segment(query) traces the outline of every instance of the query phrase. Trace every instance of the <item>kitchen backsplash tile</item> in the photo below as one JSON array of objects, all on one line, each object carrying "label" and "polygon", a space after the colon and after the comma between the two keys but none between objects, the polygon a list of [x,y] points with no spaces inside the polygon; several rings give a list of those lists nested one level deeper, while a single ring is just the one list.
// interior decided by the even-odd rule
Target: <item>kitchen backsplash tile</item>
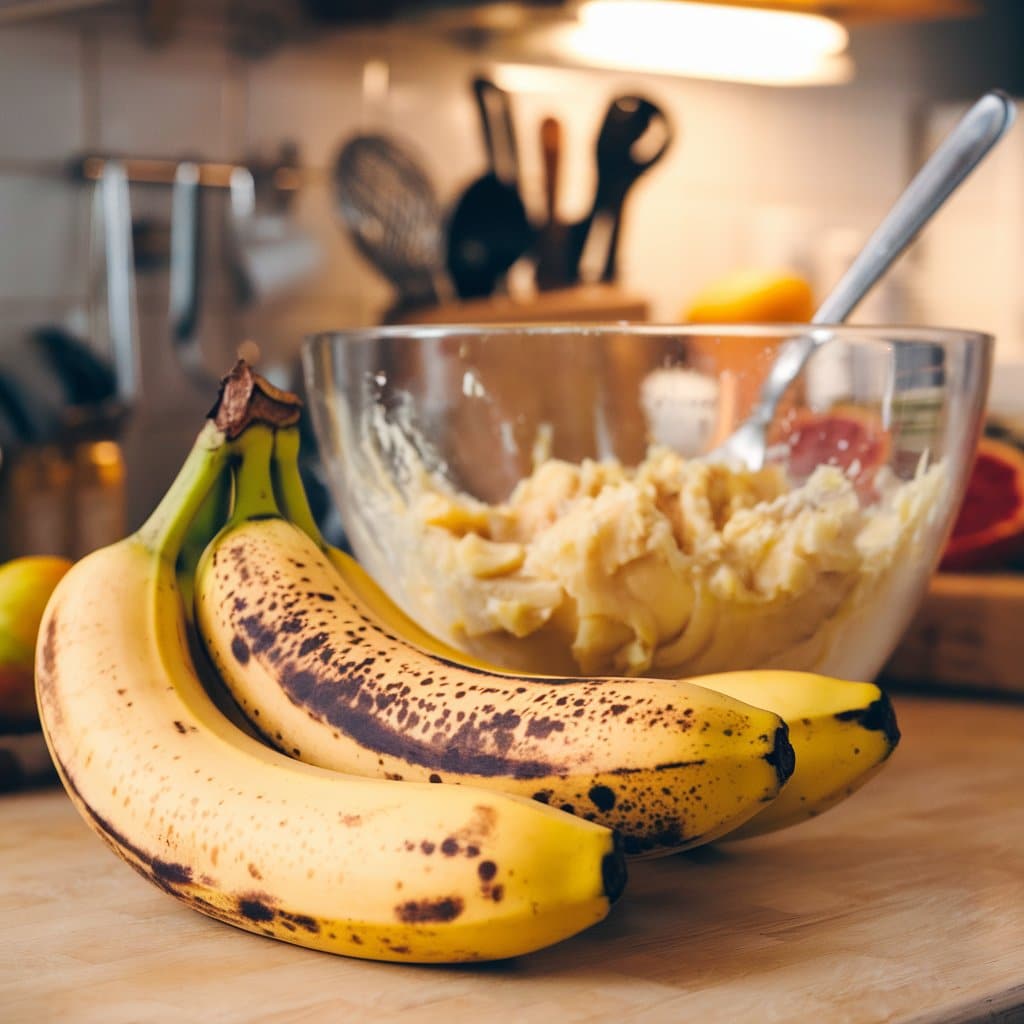
[{"label": "kitchen backsplash tile", "polygon": [[63,299],[83,294],[86,286],[88,199],[83,190],[61,177],[29,176],[25,174],[4,174],[0,170],[0,303]]},{"label": "kitchen backsplash tile", "polygon": [[324,169],[330,164],[340,139],[366,121],[359,92],[363,59],[359,47],[341,42],[298,50],[288,49],[265,60],[248,64],[244,73],[246,96],[244,128],[247,149],[272,156],[283,141],[297,143],[303,161],[313,167]]},{"label": "kitchen backsplash tile", "polygon": [[98,66],[95,80],[86,84],[96,90],[96,105],[100,113],[98,138],[92,141],[100,150],[144,156],[177,158],[192,155],[211,160],[227,160],[237,158],[239,95],[241,80],[240,66],[216,41],[190,40],[189,45],[158,49],[147,47],[129,31],[105,32],[98,38]]},{"label": "kitchen backsplash tile", "polygon": [[38,27],[33,29],[13,28],[0,31],[0,160],[63,160],[83,142],[83,104],[82,41],[76,33],[49,28]]},{"label": "kitchen backsplash tile", "polygon": [[[922,304],[936,322],[954,323],[992,332],[997,336],[996,361],[1024,365],[1024,290],[1021,286],[1024,255],[1024,131],[1019,123],[995,152],[949,202],[921,240],[920,288]],[[932,148],[963,112],[963,105],[943,104],[928,110],[923,141],[925,148]],[[1024,394],[1015,401],[1018,414],[1024,413]]]}]

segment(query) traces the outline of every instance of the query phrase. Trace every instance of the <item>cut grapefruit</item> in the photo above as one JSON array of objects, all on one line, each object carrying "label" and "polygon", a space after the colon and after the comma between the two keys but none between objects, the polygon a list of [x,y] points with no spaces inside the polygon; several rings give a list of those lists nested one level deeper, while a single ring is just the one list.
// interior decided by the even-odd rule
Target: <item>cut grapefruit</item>
[{"label": "cut grapefruit", "polygon": [[1024,453],[1014,445],[984,436],[979,443],[965,494],[940,564],[942,570],[960,572],[1002,568],[1024,553]]},{"label": "cut grapefruit", "polygon": [[798,480],[806,479],[818,465],[831,465],[843,470],[862,494],[870,493],[877,470],[888,461],[890,450],[889,434],[876,411],[853,405],[837,405],[826,411],[820,412],[805,408],[791,410],[780,423],[772,442],[786,445],[789,454],[786,462],[789,473]]}]

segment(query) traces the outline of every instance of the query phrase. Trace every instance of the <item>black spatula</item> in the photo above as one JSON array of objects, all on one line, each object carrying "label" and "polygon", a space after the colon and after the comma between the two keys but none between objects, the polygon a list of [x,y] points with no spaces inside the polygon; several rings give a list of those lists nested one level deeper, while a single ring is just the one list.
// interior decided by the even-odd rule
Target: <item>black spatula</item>
[{"label": "black spatula", "polygon": [[473,88],[480,114],[489,162],[489,170],[469,186],[456,205],[449,224],[447,254],[449,273],[457,293],[462,298],[484,297],[492,293],[505,273],[531,246],[534,234],[519,192],[518,156],[509,94],[484,77],[473,80]]},{"label": "black spatula", "polygon": [[395,285],[398,295],[395,309],[410,309],[434,304],[450,293],[443,272],[443,217],[431,183],[414,154],[395,140],[380,134],[365,134],[349,138],[339,153],[334,172],[334,180],[338,209],[356,245],[366,258]]},{"label": "black spatula", "polygon": [[577,279],[611,281],[617,274],[617,254],[625,202],[632,185],[663,156],[672,141],[671,125],[663,111],[651,101],[639,96],[620,96],[612,102],[607,112],[596,142],[597,186],[593,207],[589,215],[573,227],[571,243],[573,263]]}]

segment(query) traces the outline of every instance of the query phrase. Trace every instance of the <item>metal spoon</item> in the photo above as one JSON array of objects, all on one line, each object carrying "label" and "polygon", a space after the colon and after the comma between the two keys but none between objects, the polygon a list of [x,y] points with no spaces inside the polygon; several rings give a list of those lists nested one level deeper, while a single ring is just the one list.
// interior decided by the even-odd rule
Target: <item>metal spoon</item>
[{"label": "metal spoon", "polygon": [[[1015,113],[1014,103],[1000,90],[989,91],[971,107],[919,171],[810,321],[820,325],[842,323],[934,214],[1013,124]],[[780,400],[815,351],[833,335],[825,328],[792,338],[784,344],[770,370],[754,409],[746,420],[719,446],[705,457],[717,461],[732,461],[757,470],[764,465],[767,444],[766,435]]]}]

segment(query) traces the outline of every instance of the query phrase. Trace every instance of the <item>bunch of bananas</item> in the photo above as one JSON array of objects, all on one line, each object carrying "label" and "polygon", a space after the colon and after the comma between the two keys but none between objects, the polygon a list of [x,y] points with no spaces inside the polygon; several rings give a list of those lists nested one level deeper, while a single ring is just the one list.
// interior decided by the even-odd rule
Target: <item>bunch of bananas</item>
[{"label": "bunch of bananas", "polygon": [[719,839],[755,835],[802,821],[847,796],[877,770],[899,740],[891,708],[878,687],[795,673],[750,671],[685,681],[549,678],[511,675],[462,655],[417,628],[350,557],[326,545],[316,530],[297,471],[299,403],[239,364],[223,383],[216,407],[166,496],[137,533],[82,560],[62,579],[47,607],[37,645],[36,686],[43,731],[65,788],[85,820],[128,863],[162,889],[213,918],[289,942],[358,957],[428,963],[498,958],[530,952],[577,933],[605,916],[626,885],[626,857],[662,855]]}]

